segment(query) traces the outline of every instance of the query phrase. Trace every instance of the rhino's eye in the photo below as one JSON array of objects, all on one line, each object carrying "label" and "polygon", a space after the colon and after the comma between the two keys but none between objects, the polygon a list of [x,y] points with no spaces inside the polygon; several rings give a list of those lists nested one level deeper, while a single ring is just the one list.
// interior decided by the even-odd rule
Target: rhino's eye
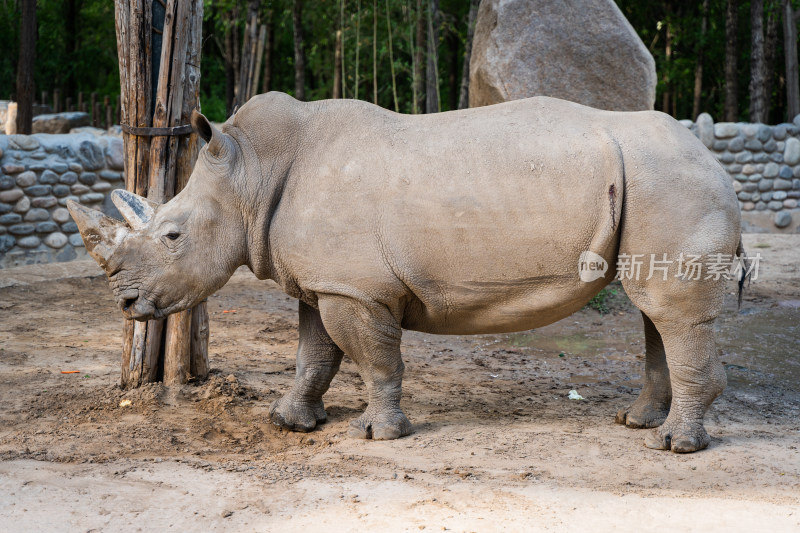
[{"label": "rhino's eye", "polygon": [[177,239],[180,235],[180,233],[178,232],[171,232],[167,234],[166,233],[166,237],[171,240],[173,241]]}]

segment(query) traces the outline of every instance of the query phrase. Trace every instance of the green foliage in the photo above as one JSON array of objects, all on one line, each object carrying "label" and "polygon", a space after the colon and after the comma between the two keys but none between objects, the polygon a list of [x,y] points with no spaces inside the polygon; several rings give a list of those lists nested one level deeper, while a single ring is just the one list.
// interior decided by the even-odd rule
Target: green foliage
[{"label": "green foliage", "polygon": [[588,302],[587,306],[597,311],[602,315],[609,314],[611,311],[609,306],[610,302],[618,293],[618,289],[610,287],[605,287]]},{"label": "green foliage", "polygon": [[[378,105],[394,110],[387,19],[391,20],[392,51],[400,112],[413,112],[413,56],[417,17],[426,17],[429,0],[422,0],[422,12],[417,12],[417,0],[305,0],[303,14],[306,61],[306,98],[311,101],[331,97],[333,92],[335,32],[342,27],[345,97],[353,98],[358,77],[358,98],[373,101],[373,76],[378,80]],[[701,48],[705,54],[701,108],[720,120],[724,102],[725,38],[725,16],[727,0],[709,0],[708,30],[704,39],[701,32],[702,2],[615,0],[655,58],[659,81],[655,108],[661,109],[663,93],[671,91],[675,118],[691,118],[695,67]],[[37,93],[62,88],[62,96],[75,99],[78,91],[114,97],[119,93],[113,1],[105,0],[38,0],[37,16],[39,25],[35,78]],[[214,121],[226,119],[225,34],[235,26],[241,43],[247,0],[204,0],[201,98],[203,109]],[[438,53],[440,101],[442,110],[452,109],[457,103],[467,29],[469,0],[440,0],[440,15]],[[259,4],[262,21],[271,16],[274,44],[271,62],[271,89],[294,93],[293,0],[264,0]],[[19,34],[19,0],[0,0],[0,99],[14,94]],[[750,1],[739,0],[738,55],[740,118],[747,118],[750,47]],[[770,122],[785,121],[784,105],[782,32],[779,28],[775,62],[770,71],[772,83]],[[377,10],[377,72],[373,73],[373,9]],[[766,17],[779,15],[780,0],[765,0]],[[76,32],[69,32],[69,5],[77,9]],[[665,52],[667,27],[672,33],[672,53],[668,62]],[[356,22],[360,24],[358,43],[356,39]],[[238,16],[231,20],[229,16],[236,8]],[[356,49],[359,59],[356,77]],[[800,10],[800,0],[792,1]]]},{"label": "green foliage", "polygon": [[[657,72],[659,76],[655,108],[661,111],[664,92],[670,90],[674,95],[675,111],[668,109],[677,119],[692,118],[694,72],[701,47],[704,53],[701,104],[701,111],[709,112],[716,121],[724,117],[725,77],[726,58],[725,53],[725,23],[727,0],[709,0],[707,35],[702,39],[702,1],[688,2],[665,0],[658,2],[643,2],[639,0],[615,0],[655,59]],[[738,0],[738,58],[737,62],[739,113],[740,120],[747,120],[749,112],[750,49],[751,37],[750,1]],[[769,67],[768,75],[773,81],[769,102],[769,123],[777,123],[793,117],[785,117],[785,101],[783,51],[783,37],[779,18],[775,63]],[[770,17],[780,17],[781,0],[764,0],[765,12],[764,29]],[[668,26],[672,35],[670,61],[666,56],[666,34]],[[800,8],[800,0],[793,0],[793,4]],[[669,87],[664,81],[669,79]]]},{"label": "green foliage", "polygon": [[[36,49],[35,82],[37,92],[48,91],[52,96],[52,91],[57,88],[71,92],[62,96],[72,96],[74,102],[78,91],[84,91],[87,101],[90,93],[96,91],[101,98],[107,95],[115,98],[119,93],[119,83],[113,3],[106,0],[73,0],[78,14],[76,18],[77,30],[74,34],[68,33],[66,10],[67,1],[57,0],[38,0],[37,5],[38,36]],[[0,97],[6,98],[15,93],[16,65],[19,48],[19,6],[16,0],[0,0],[0,47],[4,52],[0,57]],[[74,40],[74,52],[70,51],[70,39]]]}]

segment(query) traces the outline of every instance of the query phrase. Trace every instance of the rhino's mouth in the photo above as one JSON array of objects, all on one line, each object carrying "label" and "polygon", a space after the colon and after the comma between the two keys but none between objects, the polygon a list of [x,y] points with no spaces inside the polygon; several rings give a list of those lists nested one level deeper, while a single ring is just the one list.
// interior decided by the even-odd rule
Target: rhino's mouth
[{"label": "rhino's mouth", "polygon": [[132,319],[142,321],[161,317],[160,311],[153,302],[137,289],[128,289],[117,295],[117,301],[126,319]]}]

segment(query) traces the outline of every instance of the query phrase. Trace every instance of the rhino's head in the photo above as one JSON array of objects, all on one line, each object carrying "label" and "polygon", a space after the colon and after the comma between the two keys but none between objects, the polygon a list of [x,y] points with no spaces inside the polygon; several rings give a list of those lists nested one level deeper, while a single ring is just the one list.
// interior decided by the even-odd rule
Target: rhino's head
[{"label": "rhino's head", "polygon": [[234,191],[236,178],[243,170],[238,144],[233,137],[216,129],[197,112],[191,119],[195,129],[208,143],[201,150],[191,177],[185,189],[169,202],[159,205],[122,189],[112,192],[112,201],[126,220],[126,224],[72,201],[68,202],[68,208],[79,229],[88,252],[105,271],[117,302],[126,317],[139,320],[158,318],[192,307],[226,283],[237,267],[246,262],[246,243],[243,219]]}]

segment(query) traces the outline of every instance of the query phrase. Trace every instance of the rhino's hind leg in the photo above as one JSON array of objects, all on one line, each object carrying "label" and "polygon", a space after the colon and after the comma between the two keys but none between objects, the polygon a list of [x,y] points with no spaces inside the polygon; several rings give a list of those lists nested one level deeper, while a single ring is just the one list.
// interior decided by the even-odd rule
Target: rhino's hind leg
[{"label": "rhino's hind leg", "polygon": [[642,313],[646,341],[645,378],[644,385],[638,397],[630,407],[622,409],[617,413],[615,421],[630,428],[652,428],[661,425],[668,415],[672,398],[672,389],[664,346],[661,336],[651,320],[646,314]]},{"label": "rhino's hind leg", "polygon": [[269,416],[273,423],[286,429],[307,432],[313,430],[317,424],[324,422],[327,417],[322,399],[323,394],[328,390],[331,381],[338,370],[342,359],[343,353],[326,332],[318,311],[300,301],[299,306],[299,342],[297,356],[295,383],[291,391],[273,403],[270,408]]},{"label": "rhino's hind leg", "polygon": [[354,437],[378,440],[392,440],[412,433],[412,426],[400,407],[401,387],[404,368],[400,352],[401,327],[399,322],[382,304],[361,302],[350,298],[338,296],[320,296],[319,305],[325,327],[333,339],[357,364],[368,391],[369,405],[360,417],[351,423],[349,434]]},{"label": "rhino's hind leg", "polygon": [[680,453],[693,452],[707,447],[710,442],[710,438],[703,425],[703,420],[706,410],[725,388],[727,380],[725,373],[716,353],[713,331],[713,319],[697,324],[658,323],[658,327],[664,342],[671,381],[673,398],[668,416],[661,426],[653,430],[645,439],[645,445],[650,448],[668,450]]}]

